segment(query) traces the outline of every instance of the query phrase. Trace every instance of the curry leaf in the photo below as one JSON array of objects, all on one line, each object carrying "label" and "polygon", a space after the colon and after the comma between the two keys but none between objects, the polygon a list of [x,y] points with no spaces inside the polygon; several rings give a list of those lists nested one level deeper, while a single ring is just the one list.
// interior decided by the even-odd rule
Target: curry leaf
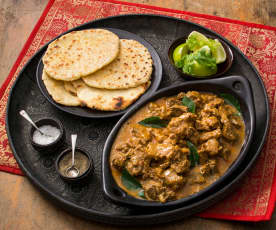
[{"label": "curry leaf", "polygon": [[167,126],[168,122],[164,120],[160,119],[161,118],[157,116],[154,116],[147,118],[137,123],[139,124],[147,127],[158,128],[163,128]]},{"label": "curry leaf", "polygon": [[129,190],[141,190],[143,189],[141,185],[138,180],[137,180],[131,175],[129,173],[125,168],[122,172],[121,179],[123,185]]},{"label": "curry leaf", "polygon": [[182,104],[187,107],[188,107],[188,111],[194,113],[195,113],[196,105],[189,97],[185,96],[184,96],[182,100]]},{"label": "curry leaf", "polygon": [[141,190],[138,192],[138,196],[142,197],[140,198],[145,198],[144,190]]},{"label": "curry leaf", "polygon": [[189,141],[187,141],[187,144],[189,148],[190,152],[189,158],[191,163],[191,167],[193,167],[197,164],[199,164],[199,155],[195,146]]},{"label": "curry leaf", "polygon": [[227,104],[229,104],[233,106],[237,109],[239,117],[241,112],[240,105],[239,101],[234,97],[234,96],[230,94],[222,93],[223,94],[218,95],[223,98]]}]

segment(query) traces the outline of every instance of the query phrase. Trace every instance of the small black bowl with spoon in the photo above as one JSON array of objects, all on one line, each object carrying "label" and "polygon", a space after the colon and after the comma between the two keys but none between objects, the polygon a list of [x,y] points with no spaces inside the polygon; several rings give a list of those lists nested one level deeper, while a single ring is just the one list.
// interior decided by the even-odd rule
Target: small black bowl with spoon
[{"label": "small black bowl with spoon", "polygon": [[21,116],[22,116],[28,121],[32,124],[32,125],[29,131],[29,135],[30,141],[32,145],[37,151],[45,153],[52,153],[62,146],[63,146],[65,139],[65,131],[63,126],[61,122],[58,120],[51,118],[46,118],[38,119],[40,120],[34,122],[30,117],[24,109],[19,112]]},{"label": "small black bowl with spoon", "polygon": [[76,141],[77,137],[76,133],[71,135],[72,148],[69,148],[63,151],[58,157],[55,163],[55,166],[58,173],[61,178],[66,181],[70,183],[82,183],[86,181],[89,177],[93,171],[93,161],[88,152],[83,149],[79,148],[76,148]]}]

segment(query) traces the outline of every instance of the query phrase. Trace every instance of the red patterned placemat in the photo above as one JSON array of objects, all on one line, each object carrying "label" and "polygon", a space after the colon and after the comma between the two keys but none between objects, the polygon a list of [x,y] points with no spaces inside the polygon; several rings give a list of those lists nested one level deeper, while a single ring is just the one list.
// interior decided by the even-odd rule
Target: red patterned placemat
[{"label": "red patterned placemat", "polygon": [[271,125],[269,135],[264,148],[257,162],[243,182],[239,190],[223,201],[203,213],[198,215],[202,217],[251,221],[269,220],[274,209],[276,193],[276,171],[275,167],[276,163],[276,112],[275,108],[276,104],[276,100],[275,96],[276,90],[276,28],[267,26],[211,16],[156,7],[130,3],[126,3],[113,0],[50,0],[42,15],[31,34],[6,80],[0,90],[0,170],[17,174],[23,175],[15,160],[8,144],[8,140],[5,128],[5,112],[9,91],[18,74],[24,65],[39,48],[54,37],[67,30],[86,22],[96,19],[114,15],[137,13],[146,13],[168,15],[195,22],[214,30],[228,39],[241,49],[244,54],[248,57],[259,71],[265,83],[267,91],[269,96],[271,112]]}]

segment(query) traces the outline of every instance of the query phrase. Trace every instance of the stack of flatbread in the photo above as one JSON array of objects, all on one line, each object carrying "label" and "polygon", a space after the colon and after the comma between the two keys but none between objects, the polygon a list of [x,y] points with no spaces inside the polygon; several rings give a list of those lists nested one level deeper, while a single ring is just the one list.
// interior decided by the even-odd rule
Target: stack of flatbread
[{"label": "stack of flatbread", "polygon": [[86,106],[93,109],[108,111],[116,111],[125,109],[142,95],[152,83],[150,82],[152,71],[152,59],[148,50],[140,43],[134,40],[119,39],[117,35],[107,30],[101,29],[89,29],[91,30],[74,31],[63,36],[57,39],[49,45],[43,59],[44,66],[42,79],[46,87],[48,92],[56,103],[68,106]]}]

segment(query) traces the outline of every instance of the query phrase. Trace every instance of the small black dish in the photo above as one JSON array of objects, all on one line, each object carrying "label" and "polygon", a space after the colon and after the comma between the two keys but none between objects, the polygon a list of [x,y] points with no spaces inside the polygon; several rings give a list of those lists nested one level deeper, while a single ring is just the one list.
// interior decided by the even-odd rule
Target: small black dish
[{"label": "small black dish", "polygon": [[[207,80],[186,82],[182,84],[165,88],[159,91],[152,96],[140,103],[134,107],[120,119],[109,135],[105,144],[103,152],[102,169],[103,189],[106,196],[112,201],[116,203],[130,207],[143,208],[151,208],[164,209],[180,207],[191,204],[202,197],[213,192],[231,176],[237,176],[236,172],[248,153],[249,148],[251,143],[255,128],[255,111],[251,87],[247,79],[241,76],[227,76],[229,77]],[[191,90],[195,90],[205,92],[211,92],[216,94],[223,93],[228,93],[233,95],[239,100],[242,114],[245,124],[245,140],[239,155],[223,176],[206,188],[192,195],[178,200],[165,203],[155,202],[142,199],[138,199],[129,195],[117,185],[112,175],[109,162],[111,148],[118,133],[123,124],[134,114],[145,105],[150,102],[158,99],[164,97],[176,95],[181,92],[186,92]]]},{"label": "small black dish", "polygon": [[172,43],[168,50],[168,57],[171,64],[176,70],[180,75],[184,77],[184,79],[189,80],[200,80],[216,78],[223,75],[224,74],[229,70],[232,65],[233,61],[233,54],[231,49],[225,42],[220,39],[216,37],[204,34],[207,38],[216,39],[220,40],[219,41],[222,45],[226,53],[226,58],[225,62],[221,63],[217,65],[217,73],[209,76],[203,77],[196,76],[187,74],[182,71],[181,69],[176,67],[173,60],[173,52],[177,46],[181,44],[186,42],[187,37],[183,37],[179,38]]},{"label": "small black dish", "polygon": [[35,124],[39,127],[43,126],[44,125],[50,125],[55,127],[60,130],[60,134],[57,139],[53,142],[49,144],[43,145],[37,143],[33,141],[33,135],[35,130],[36,130],[32,125],[29,132],[29,137],[32,145],[37,151],[45,153],[53,153],[59,148],[63,146],[65,139],[65,132],[64,127],[60,121],[56,119],[50,118],[42,118],[35,122]]},{"label": "small black dish", "polygon": [[[94,170],[94,165],[93,160],[90,156],[88,152],[83,149],[76,147],[75,152],[75,157],[76,157],[76,153],[78,152],[82,154],[87,157],[88,161],[88,168],[82,173],[79,176],[75,177],[70,177],[66,176],[60,172],[60,166],[59,168],[60,162],[67,154],[70,155],[70,164],[67,166],[71,166],[71,161],[72,149],[70,148],[66,149],[60,154],[56,160],[55,164],[56,170],[60,177],[67,182],[77,184],[85,183],[89,178],[89,177]],[[75,158],[75,162],[76,162],[76,158]]]}]

